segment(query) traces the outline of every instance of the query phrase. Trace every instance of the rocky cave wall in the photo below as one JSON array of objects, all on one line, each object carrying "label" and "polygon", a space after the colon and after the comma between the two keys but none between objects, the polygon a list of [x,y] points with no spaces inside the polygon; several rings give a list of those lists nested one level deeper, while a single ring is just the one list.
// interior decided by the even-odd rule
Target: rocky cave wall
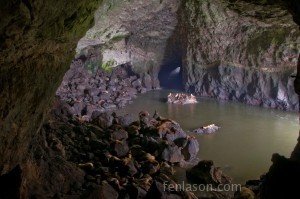
[{"label": "rocky cave wall", "polygon": [[186,90],[197,94],[201,96],[214,97],[223,100],[232,100],[244,102],[249,104],[282,109],[287,110],[298,110],[298,98],[293,89],[293,80],[290,75],[295,74],[298,55],[300,47],[300,36],[297,25],[293,23],[291,15],[286,10],[282,10],[280,6],[266,3],[262,5],[256,3],[243,1],[233,1],[227,2],[217,0],[207,1],[187,0],[183,6],[182,27],[184,27],[181,34],[184,35],[183,48],[185,50],[183,60],[183,77]]},{"label": "rocky cave wall", "polygon": [[167,44],[169,39],[173,33],[177,24],[177,11],[181,1],[177,0],[151,1],[143,1],[135,0],[131,1],[123,0],[116,0],[112,1],[106,0],[101,7],[97,10],[95,18],[95,26],[86,33],[85,37],[80,40],[77,49],[77,57],[83,55],[88,57],[92,54],[96,54],[100,51],[102,60],[97,60],[99,66],[111,60],[115,63],[113,66],[128,63],[132,66],[133,71],[139,74],[150,76],[152,80],[152,84],[153,88],[159,88],[158,76],[159,70],[162,63],[166,58],[164,57]]},{"label": "rocky cave wall", "polygon": [[100,0],[86,0],[66,1],[58,0],[50,1],[46,0],[42,1],[1,1],[0,6],[1,19],[0,26],[0,104],[0,175],[10,171],[26,159],[30,143],[37,133],[48,111],[55,92],[61,81],[64,74],[67,70],[74,55],[77,42],[93,24],[94,12],[100,5]]},{"label": "rocky cave wall", "polygon": [[[243,102],[250,104],[287,110],[298,110],[298,99],[293,89],[293,80],[289,76],[296,72],[297,57],[300,49],[300,35],[297,25],[293,22],[292,15],[286,10],[282,8],[286,2],[276,1],[259,2],[255,1],[189,0],[184,1],[170,0],[155,2],[117,0],[113,1],[105,1],[102,7],[96,11],[96,25],[87,32],[86,36],[80,40],[77,50],[78,56],[83,54],[88,57],[92,54],[96,54],[102,59],[97,59],[98,65],[104,64],[113,59],[115,65],[125,63],[131,64],[137,73],[149,75],[152,80],[153,88],[159,88],[158,73],[171,66],[177,58],[182,60],[183,81],[181,80],[185,90],[203,96]],[[162,79],[168,81],[166,76]]]}]

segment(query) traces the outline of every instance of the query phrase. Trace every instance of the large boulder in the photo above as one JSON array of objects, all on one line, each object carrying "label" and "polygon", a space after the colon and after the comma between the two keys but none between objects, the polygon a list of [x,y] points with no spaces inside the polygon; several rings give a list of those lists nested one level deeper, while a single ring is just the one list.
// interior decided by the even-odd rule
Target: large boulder
[{"label": "large boulder", "polygon": [[201,160],[197,165],[190,169],[186,171],[187,178],[195,182],[202,184],[209,184],[216,185],[223,184],[227,184],[231,182],[231,178],[224,174],[221,169],[220,167],[215,167],[213,161],[205,160]]}]

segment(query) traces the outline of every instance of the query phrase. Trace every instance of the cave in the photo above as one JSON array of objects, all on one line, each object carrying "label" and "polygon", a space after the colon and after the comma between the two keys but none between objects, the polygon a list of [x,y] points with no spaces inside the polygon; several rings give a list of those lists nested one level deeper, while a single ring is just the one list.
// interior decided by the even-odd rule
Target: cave
[{"label": "cave", "polygon": [[[300,149],[295,111],[299,111],[300,23],[300,3],[295,0],[286,1],[278,0],[257,1],[231,0],[211,0],[113,1],[106,0],[48,1],[25,1],[0,2],[0,45],[0,198],[6,199],[13,198],[177,198],[298,198],[299,183],[293,181],[300,176]],[[261,160],[269,163],[260,171],[263,176],[244,174],[244,178],[238,182],[242,188],[233,192],[214,191],[203,194],[196,191],[173,189],[175,181],[186,175],[185,183],[206,184],[215,186],[234,183],[225,173],[238,173],[239,169],[221,161],[226,153],[229,163],[240,162],[251,173]],[[183,105],[166,104],[168,93],[173,92],[199,99],[199,104]],[[226,133],[204,135],[207,129],[218,130],[216,124],[206,125],[215,121],[222,122],[221,131]],[[241,109],[246,114],[244,126],[239,122]],[[286,147],[283,156],[275,151]],[[138,109],[142,112],[135,113],[135,118],[128,114]],[[255,155],[249,156],[248,151],[254,151]],[[245,131],[246,125],[248,134],[237,134]],[[202,146],[208,149],[202,151],[198,151]],[[173,174],[177,169],[183,173]],[[231,143],[234,147],[223,144]],[[233,134],[238,141],[234,142]],[[222,137],[223,143],[218,142]]]},{"label": "cave", "polygon": [[165,60],[161,66],[160,65],[160,70],[158,75],[158,79],[160,83],[160,86],[164,89],[168,89],[183,90],[183,80],[182,75],[183,77],[182,66],[182,59],[180,53],[173,52],[175,53],[169,58],[165,58],[166,62]]}]

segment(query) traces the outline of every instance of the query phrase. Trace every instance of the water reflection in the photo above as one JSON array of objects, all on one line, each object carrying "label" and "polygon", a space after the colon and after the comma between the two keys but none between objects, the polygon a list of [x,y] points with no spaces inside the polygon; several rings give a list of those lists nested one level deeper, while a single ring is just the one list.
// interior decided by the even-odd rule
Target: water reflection
[{"label": "water reflection", "polygon": [[[178,118],[183,116],[182,114],[185,112],[190,117],[194,117],[195,115],[195,110],[197,105],[195,104],[188,104],[184,105],[176,104],[169,104],[167,103],[168,112],[167,112],[169,117],[172,118]],[[166,103],[165,101],[164,104]]]},{"label": "water reflection", "polygon": [[[152,91],[140,96],[130,105],[119,111],[119,114],[132,113],[137,120],[137,114],[142,110],[146,110],[152,113],[156,110],[163,116],[174,120],[178,122],[184,130],[192,130],[201,126],[213,123],[222,127],[215,134],[209,135],[195,135],[200,143],[199,159],[205,159],[214,160],[215,164],[226,170],[228,174],[234,178],[234,182],[243,183],[248,179],[257,179],[262,174],[267,171],[271,164],[271,155],[276,152],[289,157],[297,141],[298,133],[298,117],[296,113],[290,113],[258,107],[249,106],[237,103],[225,102],[218,102],[214,100],[200,99],[198,104],[181,105],[171,104],[166,104],[167,96],[170,91],[161,90],[159,91]],[[185,171],[177,174],[180,179],[185,179]]]}]

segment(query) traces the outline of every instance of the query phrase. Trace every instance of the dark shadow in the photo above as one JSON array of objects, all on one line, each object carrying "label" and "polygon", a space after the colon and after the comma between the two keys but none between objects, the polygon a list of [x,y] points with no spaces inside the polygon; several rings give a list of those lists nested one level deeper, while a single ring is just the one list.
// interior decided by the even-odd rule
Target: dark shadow
[{"label": "dark shadow", "polygon": [[182,90],[183,88],[182,81],[182,68],[181,59],[177,59],[179,58],[176,56],[172,57],[171,57],[169,61],[163,65],[162,64],[161,69],[158,76],[160,83],[161,87],[167,89],[171,89]]},{"label": "dark shadow", "polygon": [[1,176],[0,177],[0,198],[3,199],[15,199],[19,198],[20,193],[21,179],[21,170],[19,166],[16,167],[8,173]]},{"label": "dark shadow", "polygon": [[183,41],[181,41],[181,34],[179,26],[180,26],[181,22],[179,21],[181,13],[181,9],[179,8],[178,12],[177,10],[178,22],[173,33],[167,41],[167,42],[162,63],[158,76],[160,82],[160,86],[165,89],[170,89],[183,90],[183,86],[182,59],[182,45]]}]

